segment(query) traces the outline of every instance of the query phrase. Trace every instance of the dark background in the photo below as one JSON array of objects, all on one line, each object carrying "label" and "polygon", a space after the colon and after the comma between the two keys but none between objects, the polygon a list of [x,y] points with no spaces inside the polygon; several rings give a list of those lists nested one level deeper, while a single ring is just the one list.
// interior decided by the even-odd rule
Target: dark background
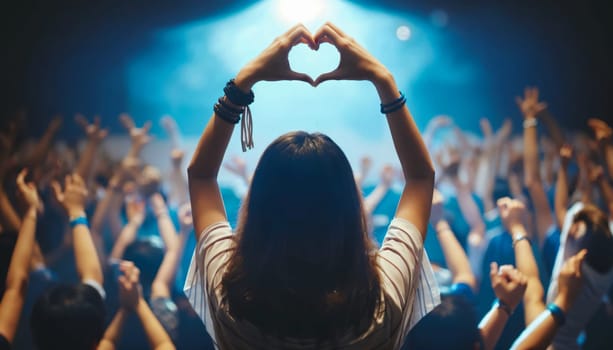
[{"label": "dark background", "polygon": [[[18,109],[28,110],[29,131],[39,135],[55,112],[70,115],[78,111],[90,115],[98,112],[107,117],[104,123],[116,131],[119,126],[114,116],[125,109],[127,92],[122,74],[125,66],[132,56],[147,45],[151,31],[205,17],[225,14],[254,2],[245,0],[217,1],[188,0],[175,3],[157,0],[142,1],[112,0],[98,2],[57,0],[53,1],[25,1],[3,6],[0,16],[1,40],[4,54],[0,55],[0,65],[2,80],[0,95],[0,114],[5,122]],[[462,1],[451,0],[405,1],[356,1],[355,2],[391,10],[402,10],[426,17],[435,9],[446,10],[450,20],[447,30],[456,37],[463,53],[482,63],[488,73],[486,89],[495,89],[502,102],[520,93],[522,87],[528,84],[538,84],[555,115],[569,128],[584,128],[586,117],[596,117],[613,121],[613,56],[611,48],[613,41],[613,14],[607,1],[552,1],[505,0],[499,1],[474,0]],[[70,134],[73,129],[65,126],[61,133]]]}]

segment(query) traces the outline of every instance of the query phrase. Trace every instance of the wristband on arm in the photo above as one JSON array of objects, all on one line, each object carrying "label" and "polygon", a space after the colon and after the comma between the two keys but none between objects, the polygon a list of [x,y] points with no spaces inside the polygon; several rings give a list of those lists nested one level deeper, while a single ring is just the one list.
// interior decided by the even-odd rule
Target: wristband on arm
[{"label": "wristband on arm", "polygon": [[563,310],[558,306],[554,303],[550,303],[547,307],[547,308],[551,314],[555,321],[558,327],[564,326],[565,322],[565,315]]},{"label": "wristband on arm", "polygon": [[89,227],[89,225],[87,217],[85,215],[81,215],[70,219],[69,224],[72,230],[73,229],[79,225],[84,225],[88,227]]}]

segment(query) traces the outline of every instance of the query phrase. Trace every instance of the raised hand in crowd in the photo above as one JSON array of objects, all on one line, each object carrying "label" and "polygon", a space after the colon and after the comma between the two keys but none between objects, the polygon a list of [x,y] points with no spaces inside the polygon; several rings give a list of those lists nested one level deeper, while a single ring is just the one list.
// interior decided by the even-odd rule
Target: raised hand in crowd
[{"label": "raised hand in crowd", "polygon": [[357,171],[354,172],[355,181],[359,188],[363,187],[364,181],[368,176],[372,167],[372,159],[368,156],[365,155],[360,158],[359,166]]},{"label": "raised hand in crowd", "polygon": [[80,157],[76,170],[77,175],[78,174],[87,181],[90,177],[93,170],[97,151],[100,143],[108,136],[108,129],[102,129],[100,125],[100,117],[96,116],[93,123],[90,123],[82,114],[78,114],[75,116],[75,120],[83,129],[87,139],[87,143],[83,152]]},{"label": "raised hand in crowd", "polygon": [[581,289],[583,282],[583,278],[581,266],[585,258],[587,252],[585,249],[566,260],[560,271],[558,279],[558,294],[552,304],[546,310],[543,306],[543,311],[533,320],[519,336],[511,349],[523,350],[524,349],[545,349],[550,345],[558,329],[564,323],[563,319],[573,304]]},{"label": "raised hand in crowd", "polygon": [[120,121],[126,130],[128,130],[131,141],[131,148],[127,155],[133,157],[139,157],[141,152],[145,145],[151,142],[152,137],[149,133],[152,125],[151,121],[146,121],[142,127],[137,127],[132,117],[125,113],[120,115]]},{"label": "raised hand in crowd", "polygon": [[187,202],[188,202],[188,188],[185,170],[183,166],[183,161],[186,153],[182,147],[182,138],[177,123],[173,117],[167,115],[160,118],[160,123],[170,138],[171,142],[170,161],[171,159],[171,169],[168,175],[168,180],[169,190],[168,194],[169,202],[173,207],[177,207]]},{"label": "raised hand in crowd", "polygon": [[101,286],[103,282],[103,277],[101,265],[100,256],[96,249],[102,249],[102,247],[96,247],[92,238],[85,210],[88,193],[84,180],[76,173],[65,177],[64,190],[58,182],[53,182],[52,186],[55,199],[65,210],[69,218],[69,222],[72,233],[72,239],[77,269],[81,281],[85,281],[94,282]]},{"label": "raised hand in crowd", "polygon": [[452,275],[452,283],[457,284],[461,283],[469,287],[475,293],[477,286],[477,282],[471,268],[469,260],[464,249],[458,241],[448,222],[443,215],[443,207],[444,197],[436,188],[433,193],[431,212],[429,222],[435,230],[437,238],[442,249],[446,264]]},{"label": "raised hand in crowd", "polygon": [[132,262],[127,261],[123,261],[119,263],[120,276],[118,277],[120,307],[112,321],[107,328],[101,341],[97,348],[99,350],[112,350],[117,348],[124,323],[130,313],[136,314],[144,330],[151,348],[157,350],[176,349],[170,338],[147,304],[143,297],[142,288],[139,281],[140,271]]},{"label": "raised hand in crowd", "polygon": [[540,246],[544,244],[547,233],[555,223],[553,216],[553,211],[549,204],[542,179],[541,175],[539,157],[537,127],[539,115],[547,108],[547,104],[539,100],[539,89],[527,87],[524,92],[524,98],[517,97],[516,101],[523,118],[524,155],[523,159],[524,171],[524,184],[527,188],[534,208],[534,219],[536,230],[536,234],[535,238]]},{"label": "raised hand in crowd", "polygon": [[514,252],[516,265],[517,269],[526,277],[528,282],[526,291],[523,298],[526,324],[529,324],[544,308],[544,289],[540,280],[538,267],[532,249],[529,231],[525,225],[527,211],[524,204],[517,200],[506,197],[498,200],[497,204],[504,225],[513,242],[512,244]]},{"label": "raised hand in crowd", "polygon": [[547,108],[547,103],[539,101],[539,92],[538,88],[534,87],[527,87],[524,91],[524,98],[516,97],[516,102],[522,114],[526,119],[531,118],[535,118],[542,112]]},{"label": "raised hand in crowd", "polygon": [[370,216],[383,199],[390,189],[396,176],[396,171],[394,167],[390,164],[386,164],[381,171],[380,180],[374,190],[364,198],[364,202],[363,204],[365,213]]},{"label": "raised hand in crowd", "polygon": [[491,286],[497,299],[497,301],[490,311],[484,316],[479,325],[485,350],[493,349],[501,335],[508,320],[520,303],[527,287],[527,278],[521,272],[510,265],[504,265],[499,267],[497,263],[492,262],[490,266],[490,276]]},{"label": "raised hand in crowd", "polygon": [[41,208],[41,201],[37,191],[36,186],[32,183],[26,183],[27,169],[23,169],[19,174],[16,180],[19,196],[25,204],[25,214],[21,221],[17,241],[10,262],[4,287],[4,293],[0,302],[0,347],[8,346],[12,343],[18,327],[19,320],[26,296],[32,252],[34,248],[38,208]]},{"label": "raised hand in crowd", "polygon": [[245,185],[249,186],[251,180],[247,170],[247,165],[245,159],[239,156],[232,156],[229,161],[224,162],[223,167],[227,170],[241,179]]},{"label": "raised hand in crowd", "polygon": [[172,149],[182,149],[182,139],[180,131],[176,121],[173,117],[169,115],[164,115],[160,120],[160,124],[164,129],[170,138],[171,142]]},{"label": "raised hand in crowd", "polygon": [[602,120],[594,118],[588,119],[588,125],[593,131],[603,159],[606,166],[608,177],[609,179],[613,179],[613,144],[612,142],[613,130],[607,123]]},{"label": "raised hand in crowd", "polygon": [[511,312],[515,310],[517,306],[521,303],[522,299],[527,287],[528,278],[517,269],[510,265],[505,265],[498,267],[497,263],[492,262],[490,269],[490,275],[491,285],[494,292],[499,301],[504,305],[508,307]]},{"label": "raised hand in crowd", "polygon": [[598,142],[610,142],[611,138],[613,135],[613,130],[607,123],[602,120],[595,118],[590,118],[587,123],[594,133],[595,137]]},{"label": "raised hand in crowd", "polygon": [[138,231],[141,227],[145,219],[145,202],[138,193],[135,184],[132,182],[124,184],[125,202],[127,222],[123,227],[120,232],[111,251],[110,258],[115,259],[122,259],[126,249],[131,243],[135,241]]},{"label": "raised hand in crowd", "polygon": [[[33,167],[38,165],[42,163],[47,155],[51,147],[53,140],[58,132],[63,122],[62,116],[55,116],[51,121],[47,127],[43,135],[36,143],[33,149],[30,153],[26,155],[23,163]],[[32,171],[33,175],[35,172],[33,169]]]}]

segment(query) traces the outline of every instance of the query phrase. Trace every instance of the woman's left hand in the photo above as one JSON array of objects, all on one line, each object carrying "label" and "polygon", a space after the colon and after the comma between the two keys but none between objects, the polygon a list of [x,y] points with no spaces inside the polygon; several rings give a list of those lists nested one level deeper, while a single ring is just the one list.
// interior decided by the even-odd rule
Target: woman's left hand
[{"label": "woman's left hand", "polygon": [[289,63],[288,55],[292,48],[301,43],[307,44],[311,49],[315,49],[316,46],[311,34],[302,24],[298,24],[274,40],[271,45],[267,48],[257,57],[240,70],[235,80],[235,84],[243,91],[249,91],[253,85],[259,81],[300,80],[313,85],[313,79],[305,73],[299,73],[292,70]]}]

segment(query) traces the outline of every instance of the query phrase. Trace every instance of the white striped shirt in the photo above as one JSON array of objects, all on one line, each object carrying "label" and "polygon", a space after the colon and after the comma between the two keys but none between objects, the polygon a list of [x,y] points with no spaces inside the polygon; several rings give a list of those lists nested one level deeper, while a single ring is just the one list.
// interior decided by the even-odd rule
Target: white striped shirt
[{"label": "white striped shirt", "polygon": [[[348,336],[338,341],[333,348],[354,349],[396,349],[400,347],[410,329],[426,314],[440,303],[439,292],[428,257],[424,250],[422,236],[412,223],[396,217],[391,223],[377,258],[378,271],[380,275],[382,293],[380,303],[383,309],[375,319],[368,330],[357,338]],[[308,339],[277,339],[261,334],[257,328],[248,322],[234,320],[222,302],[221,282],[225,269],[235,247],[235,243],[231,229],[227,222],[220,222],[210,226],[203,231],[193,256],[186,281],[185,292],[193,307],[203,321],[217,348],[224,349],[312,349],[316,346],[320,349],[330,348]]]}]

